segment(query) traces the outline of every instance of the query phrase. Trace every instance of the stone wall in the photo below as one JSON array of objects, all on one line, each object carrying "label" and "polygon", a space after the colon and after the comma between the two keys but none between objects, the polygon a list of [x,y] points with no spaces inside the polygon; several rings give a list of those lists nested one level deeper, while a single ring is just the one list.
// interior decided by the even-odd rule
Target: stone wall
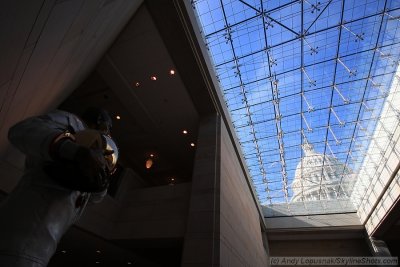
[{"label": "stone wall", "polygon": [[267,254],[264,248],[262,239],[260,219],[256,204],[253,199],[243,171],[240,166],[240,164],[232,143],[230,139],[225,125],[223,123],[221,133],[221,186],[220,229],[220,248],[221,266],[268,266],[267,260]]}]

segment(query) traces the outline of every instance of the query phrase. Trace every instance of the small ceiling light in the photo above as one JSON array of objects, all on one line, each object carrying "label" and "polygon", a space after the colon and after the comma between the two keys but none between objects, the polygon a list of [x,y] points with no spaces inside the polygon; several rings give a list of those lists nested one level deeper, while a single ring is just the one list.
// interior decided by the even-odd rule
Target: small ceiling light
[{"label": "small ceiling light", "polygon": [[132,263],[128,261],[127,264],[129,265],[133,264]]},{"label": "small ceiling light", "polygon": [[94,263],[98,264],[101,262],[97,261]]},{"label": "small ceiling light", "polygon": [[95,250],[97,251],[95,252],[100,254],[102,252],[99,250]]},{"label": "small ceiling light", "polygon": [[68,251],[65,250],[60,251],[64,254]]},{"label": "small ceiling light", "polygon": [[121,118],[118,114],[115,118],[118,120],[122,119]]},{"label": "small ceiling light", "polygon": [[154,154],[150,154],[150,157],[153,158],[154,156]]},{"label": "small ceiling light", "polygon": [[157,79],[157,77],[155,76],[151,76],[150,79],[154,81],[158,80]]},{"label": "small ceiling light", "polygon": [[139,87],[140,85],[139,81],[138,83],[137,81],[135,84],[135,87]]},{"label": "small ceiling light", "polygon": [[171,178],[171,181],[175,181],[175,178]]},{"label": "small ceiling light", "polygon": [[153,162],[152,158],[148,158],[145,163],[145,165],[146,169],[150,169],[152,167],[153,163]]},{"label": "small ceiling light", "polygon": [[188,134],[188,131],[187,130],[183,130],[182,133],[184,134]]},{"label": "small ceiling light", "polygon": [[190,144],[191,147],[195,147],[195,144],[193,143]]},{"label": "small ceiling light", "polygon": [[169,71],[170,75],[175,75],[175,71],[176,70],[172,69]]}]

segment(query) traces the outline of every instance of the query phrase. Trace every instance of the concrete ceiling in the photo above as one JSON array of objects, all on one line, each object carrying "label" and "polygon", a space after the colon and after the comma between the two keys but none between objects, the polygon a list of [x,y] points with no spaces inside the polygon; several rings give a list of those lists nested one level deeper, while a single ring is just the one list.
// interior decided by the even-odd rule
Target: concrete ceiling
[{"label": "concrete ceiling", "polygon": [[[151,16],[146,5],[142,5],[101,60],[94,71],[86,80],[60,107],[79,114],[86,106],[101,106],[110,111],[114,118],[114,125],[112,135],[116,139],[121,151],[121,162],[123,166],[132,168],[137,172],[151,185],[161,185],[170,183],[173,176],[175,182],[181,182],[190,181],[197,136],[197,126],[199,119],[199,115],[181,78],[180,67],[175,65]],[[145,169],[145,160],[154,154],[154,166],[150,169]],[[152,76],[156,76],[158,80],[151,80]],[[189,134],[182,134],[183,130],[187,130]],[[175,74],[171,75],[169,70],[174,70]],[[121,116],[120,120],[115,119],[116,115]]]},{"label": "concrete ceiling", "polygon": [[121,242],[114,241],[110,242],[99,237],[93,235],[77,227],[72,227],[63,238],[57,249],[57,251],[48,265],[49,267],[94,266],[110,266],[114,267],[123,266],[145,266],[149,267],[168,266],[180,266],[180,260],[183,240],[177,239],[153,239],[132,241],[128,240]]}]

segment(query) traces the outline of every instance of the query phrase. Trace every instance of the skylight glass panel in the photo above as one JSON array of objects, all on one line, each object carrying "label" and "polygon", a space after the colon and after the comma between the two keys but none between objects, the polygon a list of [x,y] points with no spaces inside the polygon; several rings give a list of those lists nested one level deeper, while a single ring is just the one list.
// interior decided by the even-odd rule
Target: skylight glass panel
[{"label": "skylight glass panel", "polygon": [[[354,186],[365,171],[378,162],[379,152],[366,155],[371,147],[377,147],[378,151],[383,151],[384,147],[379,148],[379,142],[385,143],[392,129],[385,129],[381,122],[384,116],[394,116],[389,112],[382,113],[382,108],[388,105],[388,97],[396,93],[395,82],[399,74],[400,28],[400,2],[393,0],[356,0],[293,1],[287,0],[273,1],[251,0],[193,0],[192,4],[197,16],[204,43],[207,48],[244,156],[249,174],[260,202],[267,210],[267,216],[355,211],[359,202],[350,201]],[[358,196],[362,195],[362,190],[356,189]],[[369,159],[372,163],[365,165]]]}]

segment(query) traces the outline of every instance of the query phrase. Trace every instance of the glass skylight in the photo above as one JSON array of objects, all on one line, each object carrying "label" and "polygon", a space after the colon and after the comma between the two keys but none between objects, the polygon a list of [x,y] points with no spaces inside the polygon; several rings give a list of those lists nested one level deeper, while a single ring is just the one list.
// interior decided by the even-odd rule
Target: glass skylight
[{"label": "glass skylight", "polygon": [[[267,207],[285,206],[287,210],[296,209],[309,213],[311,209],[320,211],[354,209],[350,202],[346,202],[350,197],[379,120],[383,106],[390,92],[394,80],[400,78],[395,74],[399,64],[400,42],[400,1],[336,0],[297,0],[293,1],[285,0],[193,0],[192,4],[221,89],[233,123],[256,192],[261,204]],[[393,110],[398,114],[398,107],[391,106]],[[336,206],[329,202],[336,201]]]}]

